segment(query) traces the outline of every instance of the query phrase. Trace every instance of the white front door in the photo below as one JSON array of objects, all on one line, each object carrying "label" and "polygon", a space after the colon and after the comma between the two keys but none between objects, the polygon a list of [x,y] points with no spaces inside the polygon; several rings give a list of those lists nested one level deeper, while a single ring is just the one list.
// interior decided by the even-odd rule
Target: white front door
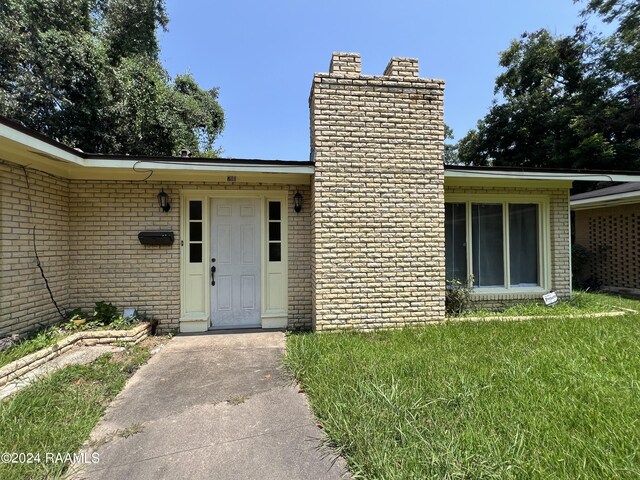
[{"label": "white front door", "polygon": [[225,198],[213,198],[211,202],[211,250],[210,267],[216,267],[212,274],[211,299],[211,327],[216,328],[261,327],[260,276],[261,203],[259,199]]}]

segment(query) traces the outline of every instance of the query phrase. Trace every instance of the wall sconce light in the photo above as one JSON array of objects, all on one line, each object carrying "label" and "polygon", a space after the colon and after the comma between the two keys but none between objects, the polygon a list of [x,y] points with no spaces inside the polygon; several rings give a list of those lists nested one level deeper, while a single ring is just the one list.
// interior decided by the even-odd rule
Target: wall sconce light
[{"label": "wall sconce light", "polygon": [[301,211],[302,205],[302,196],[299,192],[296,192],[295,196],[294,194],[294,209],[297,213]]},{"label": "wall sconce light", "polygon": [[164,212],[168,212],[170,210],[171,206],[169,202],[169,195],[163,191],[165,190],[163,188],[162,190],[157,196],[159,205]]}]

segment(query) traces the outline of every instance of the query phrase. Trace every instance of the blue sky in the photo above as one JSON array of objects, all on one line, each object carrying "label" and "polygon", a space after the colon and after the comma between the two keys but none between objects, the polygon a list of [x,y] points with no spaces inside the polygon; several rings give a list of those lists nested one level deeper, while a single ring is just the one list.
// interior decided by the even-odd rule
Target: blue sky
[{"label": "blue sky", "polygon": [[290,0],[213,2],[209,0],[166,0],[170,21],[168,31],[160,34],[162,62],[172,75],[190,71],[203,88],[220,87],[220,102],[226,114],[226,129],[216,144],[223,148],[224,157],[299,160],[307,160],[309,153],[309,128],[308,99],[313,72],[327,72],[332,51],[361,52],[363,74],[381,75],[391,56],[417,57],[420,61],[420,76],[446,80],[445,121],[452,127],[457,138],[462,137],[487,112],[493,98],[494,79],[499,72],[498,53],[523,32],[545,27],[558,34],[570,33],[579,20],[579,7],[570,0],[369,0],[322,0],[318,1]]}]

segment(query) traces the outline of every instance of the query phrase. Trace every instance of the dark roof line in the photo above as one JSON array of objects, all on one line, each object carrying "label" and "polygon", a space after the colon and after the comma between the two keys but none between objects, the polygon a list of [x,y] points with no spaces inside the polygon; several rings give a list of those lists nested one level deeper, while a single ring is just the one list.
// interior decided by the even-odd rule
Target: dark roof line
[{"label": "dark roof line", "polygon": [[87,154],[84,158],[95,160],[103,159],[104,160],[129,160],[145,162],[164,163],[180,164],[199,163],[205,164],[214,162],[224,164],[236,164],[240,163],[245,164],[263,165],[270,164],[300,166],[311,166],[315,164],[311,161],[283,160],[249,159],[227,158],[189,157],[173,156],[158,156],[136,155],[95,154]]},{"label": "dark roof line", "polygon": [[584,169],[570,169],[550,168],[528,167],[514,167],[492,166],[469,166],[445,165],[445,170],[459,170],[484,172],[493,170],[496,171],[501,171],[527,173],[557,173],[580,174],[586,174],[603,175],[612,174],[633,175],[640,176],[640,171],[618,170],[606,170]]},{"label": "dark roof line", "polygon": [[[228,158],[215,158],[164,156],[97,154],[87,153],[68,146],[41,133],[27,127],[16,121],[0,116],[0,123],[39,140],[85,159],[103,159],[107,160],[122,159],[129,159],[135,161],[141,161],[165,163],[210,163],[214,162],[225,164],[242,163],[258,165],[275,165],[314,166],[314,161],[246,159]],[[617,174],[640,175],[637,171],[609,170],[567,169],[520,167],[472,166],[445,165],[445,170],[459,170],[485,172],[490,171],[501,171],[527,173],[559,173],[582,174]]]},{"label": "dark roof line", "polygon": [[87,153],[69,146],[41,133],[27,127],[16,121],[0,116],[0,123],[53,146],[82,158],[94,160],[103,159],[105,160],[126,159],[134,161],[141,161],[165,163],[210,163],[214,162],[218,163],[227,164],[241,163],[259,165],[269,165],[309,166],[315,164],[311,161],[281,160],[247,159],[227,158],[188,157],[174,156],[155,156],[149,155],[103,154]]},{"label": "dark roof line", "polygon": [[16,121],[7,118],[3,116],[0,116],[0,124],[2,124],[51,145],[86,159],[87,155],[83,152],[77,149],[68,146],[48,136],[30,128],[26,127],[22,124]]},{"label": "dark roof line", "polygon": [[631,193],[637,192],[640,196],[640,183],[634,183],[624,183],[622,184],[604,188],[571,196],[571,201],[605,197],[618,194]]}]

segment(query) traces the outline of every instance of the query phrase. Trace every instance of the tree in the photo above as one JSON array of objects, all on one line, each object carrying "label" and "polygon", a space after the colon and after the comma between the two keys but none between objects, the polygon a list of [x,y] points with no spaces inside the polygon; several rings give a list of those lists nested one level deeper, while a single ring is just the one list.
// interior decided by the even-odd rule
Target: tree
[{"label": "tree", "polygon": [[444,163],[447,165],[455,165],[459,163],[458,157],[457,144],[448,142],[446,141],[454,139],[454,133],[452,129],[449,125],[445,124],[444,127]]},{"label": "tree", "polygon": [[582,13],[585,17],[594,14],[601,16],[604,22],[617,25],[614,34],[603,39],[600,66],[616,78],[615,89],[611,95],[617,100],[619,107],[612,119],[615,123],[615,129],[622,153],[632,157],[640,157],[640,0],[588,0],[585,8]]},{"label": "tree", "polygon": [[162,0],[7,0],[0,4],[0,114],[19,121],[25,125],[82,150],[99,153],[166,155],[177,154],[181,148],[188,148],[197,155],[212,156],[220,153],[212,146],[224,127],[224,114],[218,102],[218,89],[203,90],[188,73],[172,79],[159,62],[156,29],[166,27],[168,21]]},{"label": "tree", "polygon": [[101,7],[104,25],[104,39],[111,61],[115,63],[124,58],[141,55],[147,58],[156,60],[158,58],[159,48],[156,32],[158,28],[166,29],[169,20],[165,10],[164,0],[107,0]]},{"label": "tree", "polygon": [[[611,50],[627,51],[620,31],[607,38],[589,31],[583,22],[571,36],[553,36],[546,30],[525,34],[500,55],[500,64],[504,70],[496,79],[495,93],[502,99],[492,105],[488,114],[458,144],[459,158],[462,163],[483,165],[607,169],[634,169],[640,167],[640,151],[638,125],[638,109],[633,107],[634,80],[623,71],[624,61],[612,59]],[[591,3],[621,3],[614,0],[595,0]]]}]

